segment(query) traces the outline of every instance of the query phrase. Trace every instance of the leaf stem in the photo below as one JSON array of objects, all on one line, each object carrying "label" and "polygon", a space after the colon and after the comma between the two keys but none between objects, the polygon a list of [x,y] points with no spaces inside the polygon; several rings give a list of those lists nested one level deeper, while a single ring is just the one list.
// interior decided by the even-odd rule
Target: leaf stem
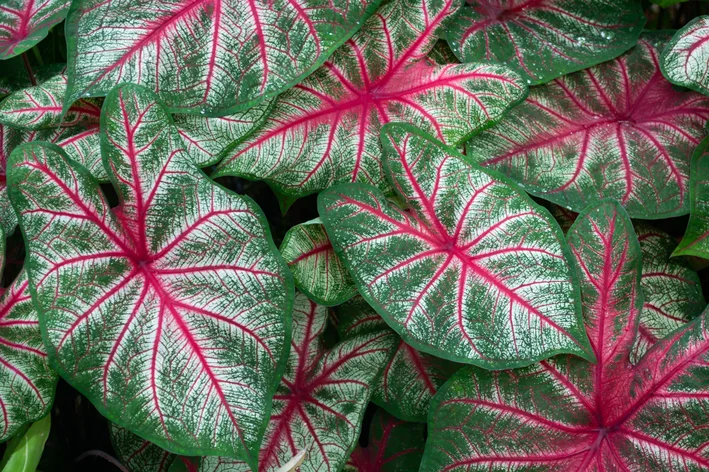
[{"label": "leaf stem", "polygon": [[36,78],[34,74],[27,55],[26,52],[22,53],[22,57],[24,65],[26,69],[31,82],[32,86],[36,86],[37,84]]}]

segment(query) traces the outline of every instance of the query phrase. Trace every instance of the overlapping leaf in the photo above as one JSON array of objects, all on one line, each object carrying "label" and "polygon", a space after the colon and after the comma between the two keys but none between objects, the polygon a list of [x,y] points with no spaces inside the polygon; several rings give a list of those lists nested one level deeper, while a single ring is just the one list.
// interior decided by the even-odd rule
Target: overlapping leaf
[{"label": "overlapping leaf", "polygon": [[[57,375],[48,367],[46,351],[42,341],[37,312],[34,308],[29,294],[26,272],[23,270],[9,287],[2,290],[0,297],[0,443],[11,437],[24,425],[45,416],[49,412],[53,399]],[[5,233],[0,229],[0,269],[4,266]]]},{"label": "overlapping leaf", "polygon": [[[383,332],[364,334],[342,341],[330,350],[325,349],[321,338],[327,322],[327,309],[309,300],[303,294],[297,294],[293,314],[293,334],[290,357],[285,374],[275,395],[273,410],[260,455],[259,471],[275,471],[307,449],[299,471],[339,471],[356,445],[363,415],[371,393],[371,385],[382,369],[396,338],[391,333]],[[200,466],[200,472],[232,472],[249,470],[245,464],[214,457],[204,457]]]},{"label": "overlapping leaf", "polygon": [[52,366],[112,421],[173,452],[189,455],[213,454],[238,455],[254,465],[273,392],[285,361],[293,287],[286,267],[271,240],[262,212],[251,200],[233,194],[211,183],[190,161],[168,115],[153,94],[135,85],[114,90],[104,103],[101,136],[104,161],[120,200],[120,207],[112,211],[91,175],[52,144],[31,143],[13,150],[8,171],[9,188],[28,246],[28,269],[35,303],[42,314],[42,327]]},{"label": "overlapping leaf", "polygon": [[507,64],[530,83],[539,84],[569,73],[615,58],[635,45],[646,21],[640,3],[632,0],[469,0],[462,9],[456,20],[445,33],[456,55],[464,62],[489,60]]},{"label": "overlapping leaf", "polygon": [[490,126],[526,95],[526,87],[518,75],[501,65],[487,64],[457,64],[437,65],[425,57],[435,45],[438,36],[460,5],[455,0],[394,0],[383,5],[375,15],[369,18],[358,33],[332,56],[331,60],[304,81],[279,97],[269,118],[261,128],[232,150],[217,169],[216,175],[233,175],[266,181],[283,194],[301,196],[324,189],[338,182],[362,182],[378,186],[385,185],[382,171],[379,132],[383,124],[392,121],[408,122],[417,125],[449,144],[461,143],[475,131]]},{"label": "overlapping leaf", "polygon": [[524,185],[529,192],[579,212],[589,202],[608,197],[621,201],[631,216],[641,218],[659,218],[686,213],[688,209],[688,187],[690,156],[704,134],[704,126],[709,116],[709,98],[693,92],[678,91],[661,75],[658,63],[658,49],[664,45],[664,32],[643,37],[634,49],[617,59],[534,88],[525,102],[512,110],[498,125],[471,140],[467,154],[476,161],[503,172]]},{"label": "overlapping leaf", "polygon": [[361,184],[342,184],[319,194],[319,212],[335,249],[352,275],[360,292],[368,302],[407,343],[418,349],[448,359],[493,368],[518,367],[563,351],[589,357],[587,341],[581,323],[574,272],[560,230],[547,211],[536,205],[522,192],[504,182],[504,178],[470,166],[462,161],[463,157],[412,127],[400,125],[389,129],[382,137],[387,153],[385,164],[392,185],[407,208],[403,210],[374,187]]},{"label": "overlapping leaf", "polygon": [[662,71],[667,79],[671,82],[705,94],[709,94],[709,16],[701,16],[694,19],[679,30],[668,44],[662,53],[661,62]]},{"label": "overlapping leaf", "polygon": [[673,255],[690,255],[709,259],[709,154],[707,150],[709,146],[709,137],[697,147],[692,158],[692,168],[689,186],[690,196],[690,219],[684,236]]},{"label": "overlapping leaf", "polygon": [[121,462],[132,472],[167,472],[175,459],[174,455],[121,427],[111,423],[110,426],[110,434],[112,446]]},{"label": "overlapping leaf", "polygon": [[317,303],[327,306],[339,305],[354,296],[357,292],[354,282],[342,263],[335,253],[322,223],[317,219],[293,227],[286,233],[280,248],[282,254],[289,266],[293,275],[296,287]]},{"label": "overlapping leaf", "polygon": [[[431,399],[440,388],[461,365],[420,352],[398,339],[389,353],[387,362],[377,382],[373,392],[372,401],[397,418],[412,422],[426,422]],[[339,307],[338,314],[338,328],[341,338],[345,339],[359,335],[390,330],[382,318],[359,296]]]},{"label": "overlapping leaf", "polygon": [[40,1],[30,0],[4,0],[0,8],[0,59],[7,59],[22,53],[27,50],[46,37],[51,27],[59,23],[65,18],[71,2],[67,0],[44,0]]},{"label": "overlapping leaf", "polygon": [[709,311],[653,346],[634,368],[628,361],[637,335],[637,325],[642,303],[640,247],[629,219],[620,205],[606,201],[594,206],[581,215],[569,232],[568,238],[582,275],[582,296],[588,333],[598,362],[591,364],[569,356],[560,357],[516,371],[488,372],[473,368],[463,369],[442,389],[434,400],[429,428],[429,436],[421,470],[475,471],[504,469],[517,470],[705,470],[709,465],[706,407],[709,394],[706,383],[709,342],[706,334]]},{"label": "overlapping leaf", "polygon": [[281,0],[257,3],[247,0],[180,0],[157,3],[151,0],[81,0],[73,3],[67,22],[70,86],[66,106],[81,97],[105,95],[116,84],[130,82],[144,85],[158,93],[170,110],[218,116],[253,105],[264,98],[276,95],[299,81],[322,64],[327,57],[359,28],[362,21],[376,8],[378,1],[312,0],[291,1]]},{"label": "overlapping leaf", "polygon": [[404,422],[393,417],[382,410],[378,410],[374,415],[370,428],[369,441],[367,447],[358,447],[354,452],[345,466],[344,471],[349,472],[393,472],[416,471],[419,467],[424,448],[424,425]]}]

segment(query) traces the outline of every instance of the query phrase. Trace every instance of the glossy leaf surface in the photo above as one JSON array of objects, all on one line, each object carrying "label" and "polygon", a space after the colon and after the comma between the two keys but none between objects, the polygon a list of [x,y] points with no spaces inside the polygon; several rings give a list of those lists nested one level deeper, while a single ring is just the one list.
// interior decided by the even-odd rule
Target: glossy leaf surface
[{"label": "glossy leaf surface", "polygon": [[696,17],[677,32],[662,53],[661,64],[662,70],[666,78],[673,83],[709,95],[709,35],[709,16]]},{"label": "glossy leaf surface", "polygon": [[690,205],[690,218],[683,238],[673,255],[690,255],[709,259],[709,154],[708,150],[709,144],[709,139],[705,139],[696,149],[692,158],[692,168],[689,186],[691,198]]},{"label": "glossy leaf surface", "polygon": [[121,427],[111,423],[110,426],[110,436],[112,445],[121,463],[127,467],[132,472],[167,472],[175,459],[174,455]]},{"label": "glossy leaf surface", "polygon": [[[288,367],[274,398],[273,411],[259,459],[259,471],[276,471],[306,449],[306,453],[299,472],[340,470],[354,448],[360,431],[362,418],[371,394],[371,385],[382,369],[395,338],[391,333],[381,332],[360,335],[343,341],[329,350],[324,347],[322,336],[327,324],[327,309],[309,300],[298,292],[293,313],[293,335]],[[214,457],[204,457],[199,472],[232,472],[248,470],[245,464]]]},{"label": "glossy leaf surface", "polygon": [[51,416],[47,415],[30,426],[27,431],[9,441],[5,450],[0,466],[1,472],[35,472],[43,454],[45,443],[49,437],[51,426]]},{"label": "glossy leaf surface", "polygon": [[354,282],[342,263],[335,253],[322,223],[317,219],[293,227],[286,233],[280,248],[282,254],[293,274],[296,287],[317,303],[327,306],[338,305],[348,300],[357,293]]},{"label": "glossy leaf surface", "polygon": [[512,106],[524,98],[527,89],[518,75],[501,65],[489,64],[459,64],[437,65],[426,59],[443,29],[460,5],[454,0],[394,0],[383,5],[376,14],[367,20],[360,31],[311,76],[279,97],[269,118],[261,128],[231,151],[217,169],[216,175],[235,175],[256,180],[265,180],[280,192],[292,196],[301,196],[321,190],[339,182],[362,182],[378,186],[384,186],[379,135],[382,125],[391,121],[413,123],[451,145],[462,142],[475,131],[492,125]]},{"label": "glossy leaf surface", "polygon": [[158,93],[170,110],[219,116],[254,105],[264,98],[276,95],[299,81],[324,62],[329,55],[358,29],[362,20],[376,8],[377,2],[335,0],[331,2],[320,0],[254,2],[247,0],[172,0],[156,4],[151,0],[81,0],[73,3],[67,22],[70,85],[67,105],[84,96],[102,96],[119,83],[139,83]]},{"label": "glossy leaf surface", "polygon": [[473,368],[462,370],[442,389],[434,400],[429,428],[429,436],[421,470],[548,470],[552,471],[573,470],[675,470],[700,471],[709,466],[706,407],[708,394],[705,381],[709,342],[706,333],[708,312],[653,346],[634,368],[629,364],[629,357],[637,335],[637,326],[643,298],[640,286],[641,252],[629,218],[619,204],[606,201],[592,207],[582,214],[569,232],[568,238],[582,274],[582,296],[588,334],[598,362],[591,364],[569,356],[559,357],[516,371],[488,372]]},{"label": "glossy leaf surface", "polygon": [[0,60],[7,59],[22,53],[29,49],[46,37],[51,27],[59,23],[65,18],[71,2],[67,0],[4,0],[0,8]]},{"label": "glossy leaf surface", "polygon": [[407,343],[418,349],[447,359],[494,368],[520,366],[563,352],[587,356],[587,343],[581,322],[573,272],[561,232],[547,211],[536,205],[523,193],[493,175],[465,163],[460,155],[412,127],[396,126],[382,137],[387,153],[385,164],[392,185],[406,208],[402,210],[376,188],[360,184],[345,184],[328,189],[319,195],[319,212],[335,249],[354,278],[360,293]]},{"label": "glossy leaf surface", "polygon": [[248,198],[237,196],[210,182],[191,162],[165,110],[152,93],[135,85],[115,89],[104,102],[101,135],[103,157],[121,204],[112,211],[92,176],[52,144],[31,143],[13,150],[8,173],[9,188],[29,249],[28,268],[35,302],[42,315],[42,327],[52,366],[112,421],[173,452],[186,455],[237,454],[254,464],[273,392],[284,363],[293,287],[287,269],[272,241],[260,209]]},{"label": "glossy leaf surface", "polygon": [[404,422],[393,417],[382,410],[377,410],[371,422],[368,446],[364,448],[360,446],[353,452],[344,469],[347,472],[393,472],[416,471],[419,467],[424,448],[424,425]]},{"label": "glossy leaf surface", "polygon": [[[437,391],[461,365],[420,352],[405,343],[399,338],[390,351],[385,366],[377,380],[372,397],[373,402],[395,417],[410,422],[426,422],[431,400]],[[360,334],[373,333],[391,330],[382,318],[360,297],[356,297],[338,308],[338,328],[341,338],[346,339]]]},{"label": "glossy leaf surface", "polygon": [[528,83],[539,84],[569,73],[577,71],[617,57],[635,45],[646,21],[640,3],[634,0],[470,0],[462,9],[456,20],[446,33],[447,39],[462,62],[493,61],[507,64],[522,76]]},{"label": "glossy leaf surface", "polygon": [[563,77],[543,86],[533,88],[525,102],[511,111],[498,125],[470,140],[467,154],[475,161],[502,172],[524,185],[528,192],[578,212],[589,203],[607,197],[621,201],[631,217],[651,219],[683,214],[688,211],[688,188],[690,156],[704,134],[704,126],[709,116],[709,98],[696,93],[678,91],[663,77],[659,69],[659,52],[664,45],[665,33],[654,33],[643,37],[636,47],[618,59]]}]

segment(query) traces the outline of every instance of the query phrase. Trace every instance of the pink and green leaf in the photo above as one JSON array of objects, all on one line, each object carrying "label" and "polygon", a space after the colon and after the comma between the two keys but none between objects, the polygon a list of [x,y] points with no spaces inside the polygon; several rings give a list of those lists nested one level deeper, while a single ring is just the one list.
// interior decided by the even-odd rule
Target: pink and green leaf
[{"label": "pink and green leaf", "polygon": [[530,84],[541,84],[566,74],[586,68],[617,57],[635,45],[645,23],[645,17],[640,3],[633,0],[468,0],[445,35],[462,62],[493,61],[506,64],[516,71]]},{"label": "pink and green leaf", "polygon": [[709,211],[707,207],[709,203],[709,154],[708,150],[709,144],[709,137],[697,147],[692,158],[692,167],[689,184],[690,200],[690,218],[683,238],[672,255],[682,255],[695,256],[709,260]]},{"label": "pink and green leaf", "polygon": [[169,110],[218,116],[249,107],[266,98],[275,96],[301,80],[322,64],[330,54],[351,36],[378,5],[378,1],[349,2],[344,0],[325,1],[317,0],[255,2],[247,0],[179,0],[159,6],[150,0],[81,0],[73,2],[66,25],[70,82],[66,108],[81,97],[106,95],[116,84],[133,82],[146,86],[158,94]]},{"label": "pink and green leaf", "polygon": [[168,472],[171,465],[175,460],[175,456],[144,439],[138,436],[126,429],[111,423],[110,426],[110,432],[111,442],[119,460],[124,465],[132,472]]},{"label": "pink and green leaf", "polygon": [[379,133],[383,124],[394,121],[414,124],[449,144],[461,144],[475,132],[493,125],[512,106],[522,100],[527,92],[526,86],[517,74],[499,64],[437,64],[427,58],[438,38],[459,7],[459,2],[452,0],[394,0],[385,4],[365,22],[361,30],[312,75],[279,97],[268,120],[248,138],[231,150],[216,170],[215,176],[230,175],[265,181],[282,193],[294,196],[301,196],[319,191],[339,182],[361,182],[380,187],[386,186],[382,168],[382,156]]},{"label": "pink and green leaf", "polygon": [[342,263],[335,253],[324,227],[318,218],[311,221],[292,227],[286,234],[281,245],[280,250],[292,273],[297,288],[318,304],[329,306],[339,305],[353,297],[357,292],[354,282]]},{"label": "pink and green leaf", "polygon": [[661,60],[662,71],[669,82],[709,95],[709,16],[701,16],[694,19],[677,31],[662,53]]},{"label": "pink and green leaf", "polygon": [[518,470],[705,470],[709,465],[706,407],[709,394],[704,381],[709,345],[706,334],[706,322],[709,311],[654,345],[635,367],[629,359],[638,331],[638,317],[642,306],[641,269],[641,250],[630,220],[619,203],[603,201],[584,211],[569,231],[568,239],[582,276],[582,296],[587,329],[597,360],[596,365],[568,356],[559,357],[516,371],[488,372],[471,367],[458,372],[441,390],[434,400],[429,423],[429,436],[421,470],[477,471],[497,469]]},{"label": "pink and green leaf", "polygon": [[4,0],[0,8],[0,60],[4,60],[20,54],[28,50],[45,38],[52,27],[65,19],[71,2],[67,0]]},{"label": "pink and green leaf", "polygon": [[473,160],[510,176],[533,194],[575,211],[580,211],[589,203],[604,198],[613,198],[621,201],[631,217],[653,219],[684,214],[688,212],[690,156],[705,134],[704,126],[709,116],[709,98],[697,93],[677,91],[662,75],[659,68],[659,51],[665,43],[665,33],[653,33],[643,37],[635,48],[617,59],[558,79],[544,86],[534,87],[526,101],[512,110],[497,126],[473,138],[469,143],[467,155]]},{"label": "pink and green leaf", "polygon": [[126,86],[113,91],[103,105],[101,139],[103,158],[121,205],[111,210],[94,177],[56,146],[43,143],[29,143],[13,150],[8,171],[10,195],[17,212],[29,252],[27,265],[34,301],[42,316],[42,328],[51,364],[67,381],[84,394],[111,421],[172,452],[188,455],[218,454],[237,455],[253,465],[270,409],[271,397],[285,362],[293,288],[291,278],[271,239],[262,212],[250,199],[236,195],[210,182],[191,161],[169,116],[154,94],[138,86]]},{"label": "pink and green leaf", "polygon": [[461,155],[408,125],[398,125],[383,133],[382,140],[386,149],[385,167],[392,186],[407,208],[402,208],[388,200],[380,190],[364,184],[343,184],[321,192],[318,200],[319,212],[336,252],[352,275],[359,291],[367,301],[408,344],[419,350],[451,360],[499,369],[526,365],[559,353],[571,353],[591,358],[581,319],[575,274],[568,250],[560,230],[547,211],[533,203],[525,193],[506,183],[503,177],[466,164]]},{"label": "pink and green leaf", "polygon": [[418,471],[425,443],[424,437],[425,427],[421,424],[405,422],[394,417],[381,410],[377,410],[370,426],[369,441],[366,448],[359,446],[353,453],[344,468],[344,472],[393,472]]}]

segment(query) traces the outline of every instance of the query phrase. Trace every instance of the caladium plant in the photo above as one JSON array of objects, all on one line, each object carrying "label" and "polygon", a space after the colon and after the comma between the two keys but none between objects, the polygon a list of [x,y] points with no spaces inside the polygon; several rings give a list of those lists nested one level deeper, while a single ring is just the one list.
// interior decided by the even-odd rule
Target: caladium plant
[{"label": "caladium plant", "polygon": [[258,4],[247,0],[179,0],[159,8],[150,0],[80,0],[72,3],[66,26],[70,82],[66,107],[84,96],[103,96],[117,84],[128,82],[139,83],[157,92],[170,110],[207,114],[223,114],[248,107],[293,85],[322,64],[327,57],[359,28],[361,22],[376,8],[378,1],[306,0],[298,1],[275,0]]},{"label": "caladium plant", "polygon": [[675,251],[674,255],[691,255],[709,259],[709,211],[706,207],[709,203],[709,153],[707,149],[709,145],[709,137],[697,147],[693,156],[691,175],[689,186],[690,196],[690,219],[684,237]]},{"label": "caladium plant", "polygon": [[386,186],[382,170],[379,134],[382,125],[391,121],[401,121],[416,124],[447,143],[457,144],[466,140],[473,132],[492,125],[513,105],[523,99],[528,90],[519,75],[498,64],[455,64],[439,65],[425,58],[437,42],[437,37],[460,6],[455,0],[394,0],[384,4],[377,13],[366,21],[361,30],[311,76],[278,98],[269,118],[264,125],[231,151],[212,176],[231,175],[266,181],[284,195],[301,196],[322,190],[337,182],[362,182],[378,186]]},{"label": "caladium plant", "polygon": [[659,53],[667,38],[665,32],[644,35],[636,47],[618,59],[563,77],[543,86],[533,88],[528,98],[495,127],[472,139],[467,149],[468,156],[475,161],[503,172],[522,184],[531,193],[579,212],[591,201],[607,197],[620,200],[632,217],[653,219],[688,213],[690,156],[704,135],[704,126],[709,116],[709,98],[696,93],[676,90],[660,73]]},{"label": "caladium plant", "polygon": [[35,303],[42,316],[42,328],[52,367],[90,399],[112,421],[173,452],[192,455],[209,454],[237,455],[254,466],[272,395],[284,366],[289,333],[293,283],[274,245],[260,209],[248,198],[237,196],[207,180],[187,156],[178,133],[161,103],[152,93],[135,85],[114,89],[103,104],[101,138],[103,161],[120,198],[119,208],[111,209],[89,171],[68,158],[59,147],[42,143],[29,143],[14,150],[7,169],[10,191],[28,247],[28,271]]},{"label": "caladium plant", "polygon": [[509,65],[530,83],[539,84],[569,73],[615,58],[635,45],[645,22],[645,17],[639,2],[632,0],[471,0],[466,2],[456,20],[447,31],[446,36],[457,56],[464,62],[491,60]]},{"label": "caladium plant", "polygon": [[45,37],[53,26],[61,22],[67,14],[70,4],[70,0],[45,0],[41,1],[29,0],[5,0],[0,7],[0,59],[6,59],[18,55],[31,48]]},{"label": "caladium plant", "polygon": [[175,459],[175,455],[170,453],[150,442],[134,434],[126,429],[111,423],[110,428],[111,443],[121,463],[128,467],[131,472],[168,472]]},{"label": "caladium plant", "polygon": [[318,200],[319,211],[336,252],[352,275],[360,292],[367,301],[407,343],[423,351],[452,360],[493,368],[525,365],[561,352],[574,353],[592,360],[582,325],[574,271],[560,230],[546,210],[538,206],[501,176],[466,164],[463,156],[410,126],[398,125],[383,133],[382,140],[387,151],[384,163],[391,184],[404,204],[403,210],[375,187],[353,183],[336,186],[321,193]]},{"label": "caladium plant", "polygon": [[709,16],[702,16],[692,20],[675,34],[662,53],[661,62],[662,71],[668,80],[676,84],[709,95],[709,46],[707,42],[709,38]]},{"label": "caladium plant", "polygon": [[705,381],[709,346],[706,329],[708,312],[656,343],[634,366],[630,364],[630,355],[638,334],[638,321],[643,305],[643,291],[640,282],[642,260],[640,247],[629,218],[619,203],[604,201],[587,209],[573,225],[567,236],[581,273],[582,295],[586,327],[598,363],[591,364],[569,356],[562,356],[516,371],[488,372],[471,367],[459,372],[439,392],[433,403],[429,424],[429,436],[421,470],[488,470],[502,468],[521,470],[703,470],[709,467],[709,457],[706,450],[707,400],[709,389]]}]

